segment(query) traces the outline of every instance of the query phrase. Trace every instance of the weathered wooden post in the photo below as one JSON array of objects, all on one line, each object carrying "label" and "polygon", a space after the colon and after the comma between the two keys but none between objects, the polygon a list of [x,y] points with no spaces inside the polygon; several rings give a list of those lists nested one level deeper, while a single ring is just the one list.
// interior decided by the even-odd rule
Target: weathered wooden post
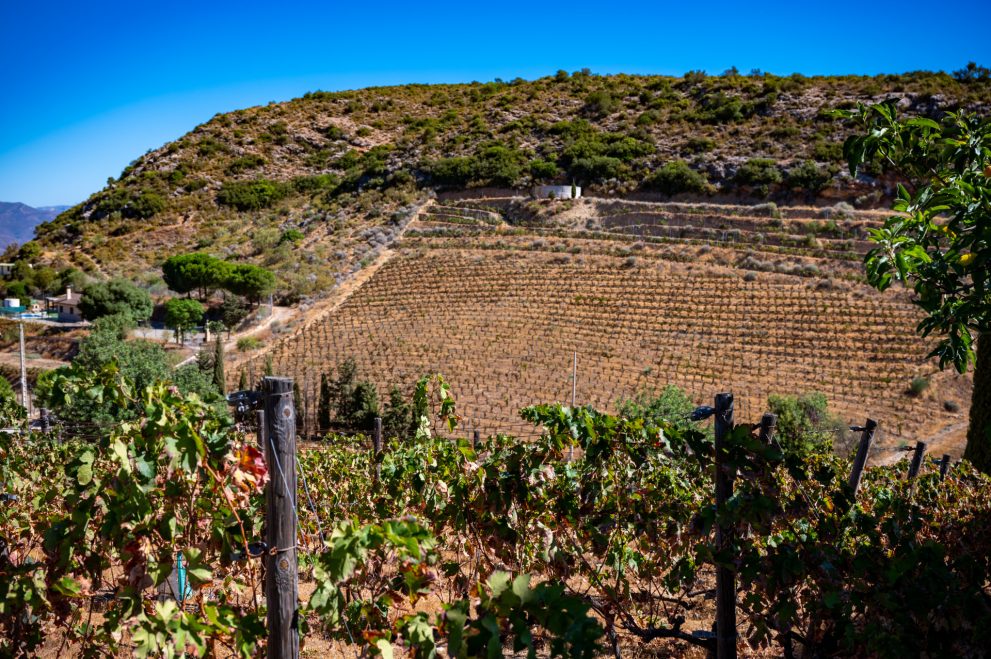
[{"label": "weathered wooden post", "polygon": [[927,446],[925,442],[918,441],[914,450],[914,454],[910,466],[908,474],[908,480],[912,480],[917,477],[921,467]]},{"label": "weathered wooden post", "polygon": [[476,429],[473,432],[472,440],[472,444],[473,450],[477,451],[480,440],[480,431]]},{"label": "weathered wooden post", "polygon": [[382,420],[379,416],[374,419],[373,446],[373,453],[372,457],[375,468],[375,476],[377,482],[380,478],[381,467],[380,463],[383,445],[382,428]]},{"label": "weathered wooden post", "polygon": [[266,461],[270,471],[270,479],[266,493],[266,542],[270,549],[265,558],[266,576],[265,590],[267,606],[268,644],[268,659],[299,659],[298,592],[296,494],[297,486],[296,453],[296,425],[293,395],[293,382],[291,378],[267,376],[263,379]]},{"label": "weathered wooden post", "polygon": [[[731,467],[725,464],[726,441],[734,426],[734,412],[733,395],[729,393],[716,394],[714,423],[715,439],[715,499],[717,519],[716,526],[716,541],[717,551],[723,551],[731,541],[732,532],[719,523],[719,516],[727,500],[732,496],[735,473],[730,472]],[[716,659],[735,659],[737,655],[736,650],[736,588],[735,573],[730,568],[719,566],[716,575]]]},{"label": "weathered wooden post", "polygon": [[40,413],[41,431],[46,434],[51,431],[51,426],[50,411],[46,408],[41,408]]},{"label": "weathered wooden post", "polygon": [[943,454],[940,463],[940,468],[939,472],[941,481],[944,480],[949,468],[951,458],[949,454]]},{"label": "weathered wooden post", "polygon": [[849,484],[855,496],[857,492],[861,481],[863,471],[866,465],[871,444],[878,424],[875,420],[868,418],[863,428],[859,446],[853,464],[849,480]]}]

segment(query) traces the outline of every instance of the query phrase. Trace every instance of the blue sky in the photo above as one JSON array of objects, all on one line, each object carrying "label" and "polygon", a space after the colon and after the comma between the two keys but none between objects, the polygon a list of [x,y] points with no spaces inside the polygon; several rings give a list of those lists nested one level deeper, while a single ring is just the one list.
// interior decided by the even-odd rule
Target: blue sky
[{"label": "blue sky", "polygon": [[558,3],[543,8],[535,3],[254,2],[103,2],[5,0],[0,5],[0,166],[0,200],[40,205],[76,203],[100,188],[135,157],[181,135],[218,112],[292,98],[314,89],[334,90],[388,84],[530,78],[588,67],[598,74],[615,72],[680,74],[697,68],[716,74],[734,65],[745,72],[753,68],[780,74],[894,73],[922,69],[952,71],[972,60],[991,66],[991,2],[982,0],[941,3],[790,2]]}]

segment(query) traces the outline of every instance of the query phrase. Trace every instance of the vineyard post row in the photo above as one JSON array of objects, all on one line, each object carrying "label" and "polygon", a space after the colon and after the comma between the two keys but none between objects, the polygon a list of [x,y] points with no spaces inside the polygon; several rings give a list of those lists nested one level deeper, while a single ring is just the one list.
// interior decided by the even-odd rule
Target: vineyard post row
[{"label": "vineyard post row", "polygon": [[[264,406],[257,411],[258,441],[264,451],[271,476],[266,489],[266,575],[265,592],[268,605],[268,659],[299,659],[297,530],[296,425],[292,378],[266,376],[263,380]],[[720,566],[717,570],[715,635],[712,639],[717,659],[735,659],[737,634],[736,615],[736,576],[730,568]],[[734,427],[734,406],[732,393],[722,393],[715,396],[715,407],[709,410],[714,415],[715,453],[715,503],[717,511],[733,494],[735,468],[725,463],[727,437]],[[867,418],[848,480],[856,497],[877,427],[877,421]],[[382,419],[375,417],[371,458],[378,482],[383,448]],[[759,423],[759,438],[766,446],[773,442],[777,416],[766,412]],[[927,445],[920,440],[916,445],[907,480],[916,478],[923,463]],[[715,531],[717,551],[731,545],[733,529],[719,524],[717,514]],[[938,463],[940,479],[944,479],[950,465],[950,456],[944,453]],[[479,430],[472,432],[472,446],[477,449],[480,439]]]}]

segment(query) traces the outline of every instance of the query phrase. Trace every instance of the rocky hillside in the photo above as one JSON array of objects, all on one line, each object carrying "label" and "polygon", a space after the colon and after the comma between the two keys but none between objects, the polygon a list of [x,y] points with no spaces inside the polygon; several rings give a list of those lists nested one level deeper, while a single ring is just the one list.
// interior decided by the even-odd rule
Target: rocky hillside
[{"label": "rocky hillside", "polygon": [[706,198],[747,203],[771,200],[831,204],[843,199],[864,208],[879,204],[886,190],[877,170],[853,182],[841,165],[841,145],[846,128],[828,116],[829,109],[896,97],[906,113],[932,116],[954,108],[986,113],[991,89],[985,81],[961,82],[945,74],[923,72],[872,77],[818,77],[689,73],[681,78],[561,72],[539,80],[441,85],[412,85],[332,93],[314,92],[295,100],[220,114],[178,140],[141,156],[101,191],[38,229],[39,242],[54,265],[74,265],[97,275],[124,274],[142,279],[149,287],[162,287],[157,266],[170,254],[193,249],[265,265],[279,274],[281,298],[288,302],[319,295],[388,248],[422,204],[440,190],[489,187],[526,189],[534,183],[576,183],[591,195],[648,198]]}]

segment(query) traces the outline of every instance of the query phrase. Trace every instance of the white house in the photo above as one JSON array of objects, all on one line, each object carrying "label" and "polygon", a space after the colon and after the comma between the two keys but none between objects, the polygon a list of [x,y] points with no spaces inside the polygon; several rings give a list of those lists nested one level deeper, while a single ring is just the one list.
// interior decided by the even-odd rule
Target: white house
[{"label": "white house", "polygon": [[60,321],[69,322],[80,322],[83,318],[79,305],[82,295],[79,293],[74,293],[71,288],[67,287],[64,295],[57,297],[50,297],[46,299],[46,304],[47,310],[56,312]]}]

